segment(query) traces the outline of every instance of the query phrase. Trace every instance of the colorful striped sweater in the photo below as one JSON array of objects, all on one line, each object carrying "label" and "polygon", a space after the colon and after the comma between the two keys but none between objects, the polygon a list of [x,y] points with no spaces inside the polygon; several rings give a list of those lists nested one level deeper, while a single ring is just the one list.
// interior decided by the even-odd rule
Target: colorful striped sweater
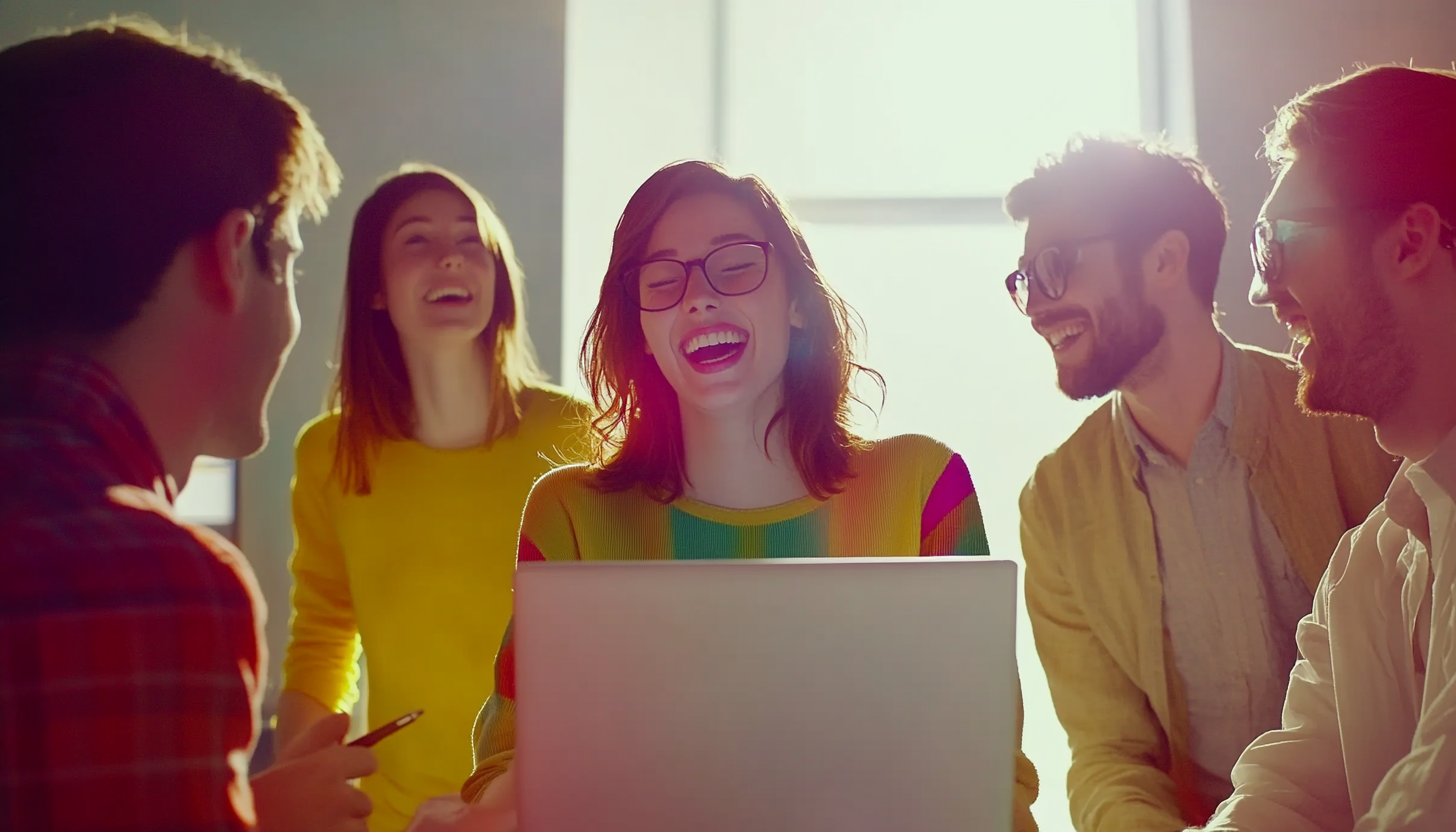
[{"label": "colorful striped sweater", "polygon": [[[902,435],[875,443],[856,457],[852,477],[842,492],[822,501],[808,497],[768,508],[741,510],[719,508],[683,497],[665,505],[636,489],[606,494],[593,489],[591,469],[580,465],[561,468],[543,477],[533,489],[525,507],[517,556],[521,561],[886,556],[983,555],[990,554],[977,496],[965,462],[947,447],[925,436]],[[476,768],[460,792],[467,802],[477,798],[513,759],[515,738],[515,669],[513,644],[509,628],[496,660],[496,686],[476,721],[474,741]],[[1038,790],[1035,770],[1018,750],[1016,765],[1016,815],[1025,815]]]}]

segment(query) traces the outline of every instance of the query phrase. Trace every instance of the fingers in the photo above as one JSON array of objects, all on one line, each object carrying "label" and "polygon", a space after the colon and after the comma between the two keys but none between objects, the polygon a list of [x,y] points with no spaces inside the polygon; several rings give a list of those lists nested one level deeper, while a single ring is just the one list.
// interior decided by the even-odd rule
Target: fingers
[{"label": "fingers", "polygon": [[476,804],[485,807],[497,810],[514,812],[516,805],[516,795],[514,769],[513,765],[490,783],[477,799]]},{"label": "fingers", "polygon": [[357,819],[365,819],[372,813],[372,800],[362,791],[351,788],[349,794],[343,799],[343,811],[349,817]]},{"label": "fingers", "polygon": [[347,734],[350,724],[350,715],[345,713],[333,713],[315,722],[303,731],[279,756],[279,760],[295,759],[332,746],[338,746]]},{"label": "fingers", "polygon": [[338,746],[326,751],[336,757],[339,775],[344,779],[353,779],[367,776],[373,774],[377,769],[377,759],[371,749],[362,747]]}]

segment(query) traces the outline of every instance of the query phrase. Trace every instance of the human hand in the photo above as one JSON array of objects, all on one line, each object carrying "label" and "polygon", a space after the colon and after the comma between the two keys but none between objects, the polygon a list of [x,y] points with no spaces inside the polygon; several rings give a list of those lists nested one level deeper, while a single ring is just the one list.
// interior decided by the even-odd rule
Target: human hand
[{"label": "human hand", "polygon": [[497,807],[481,804],[465,804],[456,794],[428,799],[420,805],[405,832],[517,832],[517,823],[514,811],[502,812]]},{"label": "human hand", "polygon": [[373,752],[366,748],[341,745],[349,727],[349,714],[335,713],[314,723],[281,753],[276,763],[251,781],[257,811],[259,832],[367,832],[365,820],[372,810],[371,800],[348,781],[373,773],[378,765]]}]

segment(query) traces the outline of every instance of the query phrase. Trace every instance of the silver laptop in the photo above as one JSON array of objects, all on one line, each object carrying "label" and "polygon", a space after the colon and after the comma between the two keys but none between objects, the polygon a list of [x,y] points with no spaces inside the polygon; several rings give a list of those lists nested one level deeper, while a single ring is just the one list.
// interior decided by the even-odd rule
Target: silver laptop
[{"label": "silver laptop", "polygon": [[520,827],[524,832],[851,832],[1000,832],[1010,829],[1014,762],[1016,565],[982,557],[521,564],[516,575],[517,773]]}]

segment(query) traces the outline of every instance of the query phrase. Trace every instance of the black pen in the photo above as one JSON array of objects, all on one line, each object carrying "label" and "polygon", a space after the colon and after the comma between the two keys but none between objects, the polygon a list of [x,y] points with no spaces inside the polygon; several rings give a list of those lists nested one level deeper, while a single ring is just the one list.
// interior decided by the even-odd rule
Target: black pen
[{"label": "black pen", "polygon": [[422,709],[407,714],[370,732],[347,744],[350,746],[369,747],[418,719],[423,713]]}]

